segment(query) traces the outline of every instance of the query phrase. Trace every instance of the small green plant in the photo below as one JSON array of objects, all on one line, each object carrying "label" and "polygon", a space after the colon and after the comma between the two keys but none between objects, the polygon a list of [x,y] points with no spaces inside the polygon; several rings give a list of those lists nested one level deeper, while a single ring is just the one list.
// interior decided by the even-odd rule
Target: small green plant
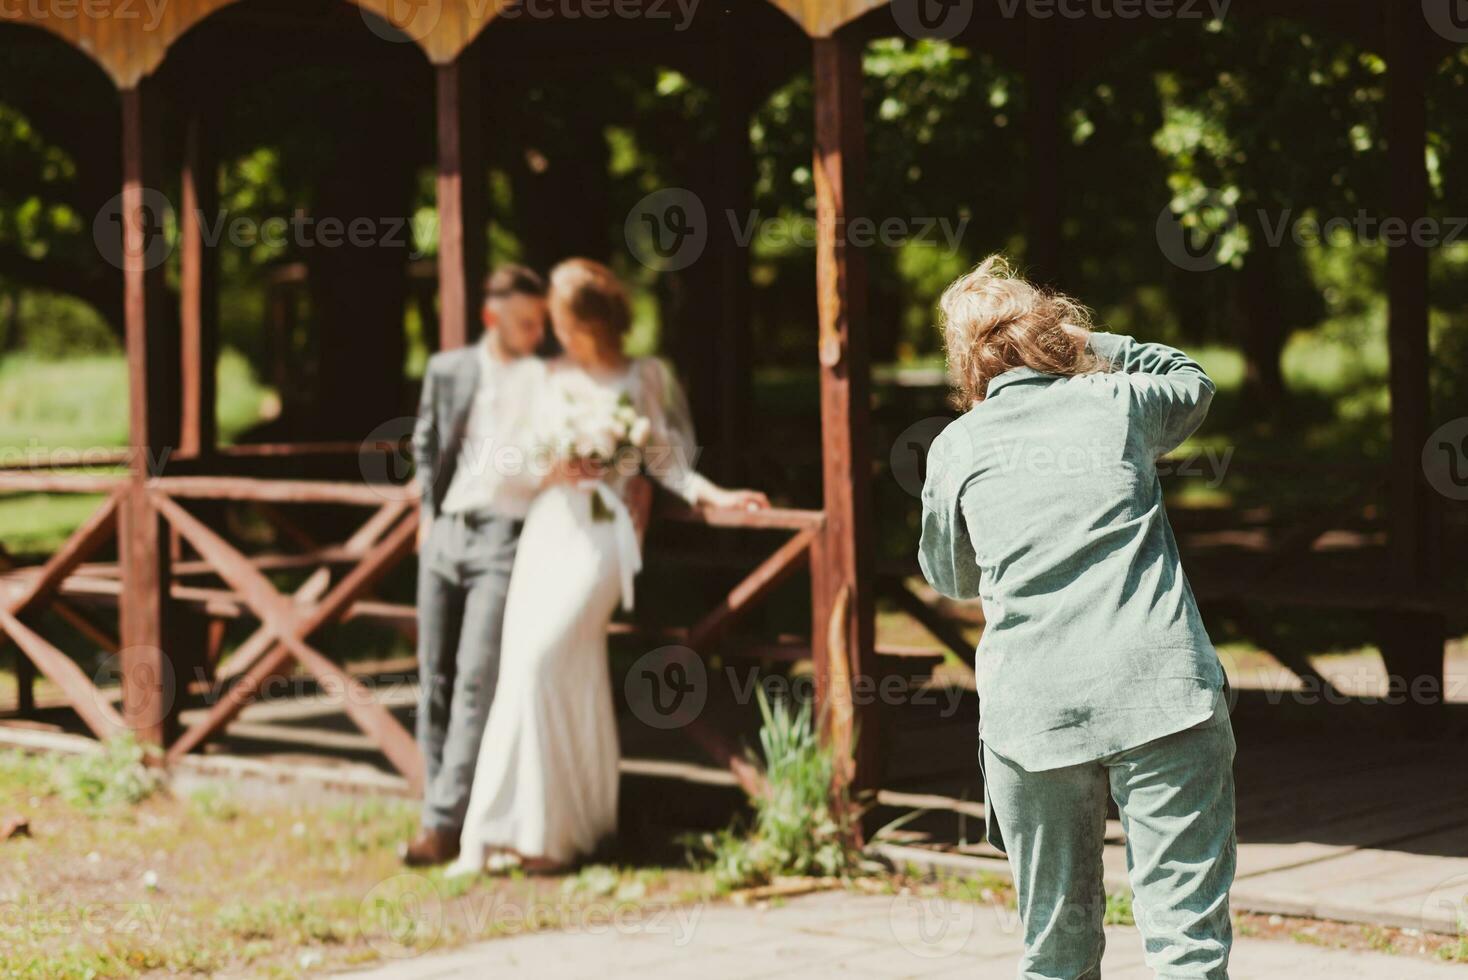
[{"label": "small green plant", "polygon": [[1365,927],[1362,931],[1363,938],[1372,950],[1384,953],[1393,953],[1397,952],[1392,933],[1385,929],[1374,927]]},{"label": "small green plant", "polygon": [[223,822],[234,821],[240,814],[240,808],[227,789],[216,785],[202,786],[189,796],[189,807],[200,818]]},{"label": "small green plant", "polygon": [[764,793],[754,799],[755,819],[747,835],[736,827],[705,837],[702,843],[718,888],[727,889],[765,883],[780,875],[846,876],[858,866],[859,852],[854,845],[853,812],[845,790],[833,790],[836,762],[833,751],[819,740],[809,702],[794,710],[784,700],[771,705],[762,688],[755,689],[764,724],[759,736],[764,758],[766,787]]},{"label": "small green plant", "polygon": [[1449,962],[1468,963],[1468,936],[1459,936],[1456,940],[1439,948],[1436,952],[1438,958]]},{"label": "small green plant", "polygon": [[129,734],[105,742],[100,752],[79,755],[58,761],[51,772],[51,783],[57,794],[78,809],[96,811],[137,804],[150,797],[163,786],[163,777],[158,770],[149,766],[149,750]]},{"label": "small green plant", "polygon": [[1122,891],[1108,894],[1106,898],[1106,907],[1104,921],[1106,925],[1130,926],[1135,925],[1131,892]]},{"label": "small green plant", "polygon": [[8,792],[32,794],[37,792],[37,788],[44,792],[48,789],[47,770],[46,762],[43,758],[27,754],[17,750],[7,750],[0,753],[0,792]]}]

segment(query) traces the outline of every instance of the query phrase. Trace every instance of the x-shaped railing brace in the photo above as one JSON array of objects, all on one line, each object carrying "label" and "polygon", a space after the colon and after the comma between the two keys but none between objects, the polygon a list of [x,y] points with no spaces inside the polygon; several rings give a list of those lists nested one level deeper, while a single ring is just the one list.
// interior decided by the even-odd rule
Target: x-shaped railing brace
[{"label": "x-shaped railing brace", "polygon": [[[417,512],[412,512],[366,553],[361,561],[316,604],[303,608],[292,598],[281,594],[246,557],[163,492],[151,491],[154,507],[218,573],[262,623],[251,650],[241,651],[255,658],[199,722],[187,729],[167,752],[172,761],[192,750],[232,720],[293,658],[327,688],[339,691],[345,710],[355,723],[377,743],[392,764],[407,778],[415,794],[423,789],[423,758],[410,734],[383,705],[374,700],[366,686],[307,642],[312,634],[342,616],[359,597],[413,549],[418,525]],[[407,508],[394,504],[384,508],[369,524],[381,520],[389,507]]]},{"label": "x-shaped railing brace", "polygon": [[41,569],[39,573],[15,599],[0,608],[0,627],[32,662],[60,689],[83,722],[100,738],[105,739],[126,733],[128,729],[123,719],[72,659],[22,622],[19,617],[52,597],[72,571],[115,533],[121,491],[115,491],[72,535]]}]

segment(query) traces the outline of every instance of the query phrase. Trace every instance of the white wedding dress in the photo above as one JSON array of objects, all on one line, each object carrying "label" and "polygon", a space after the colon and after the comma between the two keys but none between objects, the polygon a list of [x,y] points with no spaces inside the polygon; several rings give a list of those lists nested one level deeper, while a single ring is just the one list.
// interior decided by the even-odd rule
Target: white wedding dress
[{"label": "white wedding dress", "polygon": [[[565,864],[590,853],[616,830],[620,756],[606,641],[608,624],[620,598],[630,603],[631,578],[640,566],[639,544],[623,499],[630,474],[611,475],[601,487],[556,485],[539,494],[525,519],[508,594],[499,681],[483,737],[461,839],[461,854],[449,874],[478,873],[491,854],[504,851]],[[648,474],[691,504],[700,501],[711,484],[692,469],[696,451],[687,404],[675,379],[659,360],[643,357],[615,376],[592,377],[566,360],[551,362],[536,413],[544,418],[568,389],[594,383],[627,397],[652,426],[645,454]],[[614,517],[594,519],[592,494],[600,494]]]}]

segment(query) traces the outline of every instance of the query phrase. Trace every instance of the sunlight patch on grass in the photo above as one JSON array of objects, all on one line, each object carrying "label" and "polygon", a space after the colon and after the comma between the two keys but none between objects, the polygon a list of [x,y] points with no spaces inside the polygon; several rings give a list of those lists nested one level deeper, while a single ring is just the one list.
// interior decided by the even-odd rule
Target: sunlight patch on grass
[{"label": "sunlight patch on grass", "polygon": [[[121,354],[102,354],[53,359],[22,353],[0,358],[0,450],[11,453],[58,448],[86,449],[124,447],[128,442],[128,389],[125,357]],[[247,360],[238,352],[228,348],[220,354],[217,410],[222,440],[228,442],[259,421],[267,390],[255,377]]]},{"label": "sunlight patch on grass", "polygon": [[[97,354],[56,359],[21,353],[0,359],[0,463],[14,463],[47,451],[63,449],[82,453],[120,449],[128,445],[126,360],[122,354]],[[0,498],[0,542],[12,553],[44,553],[52,551],[102,502],[99,496],[66,494],[24,494]],[[247,360],[237,351],[226,349],[219,360],[217,410],[222,442],[227,444],[260,421],[273,396],[255,377]]]}]

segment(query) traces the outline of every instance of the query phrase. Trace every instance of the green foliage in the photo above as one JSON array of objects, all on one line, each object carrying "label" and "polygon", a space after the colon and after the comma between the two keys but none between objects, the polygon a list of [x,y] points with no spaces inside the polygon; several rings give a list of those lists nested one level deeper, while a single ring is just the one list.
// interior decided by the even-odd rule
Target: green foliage
[{"label": "green foliage", "polygon": [[119,352],[120,344],[116,334],[95,308],[74,297],[59,294],[15,291],[0,300],[0,324],[8,324],[8,329],[0,327],[6,347],[49,359]]},{"label": "green foliage", "polygon": [[1135,924],[1131,893],[1127,891],[1107,893],[1104,920],[1105,925],[1131,926]]},{"label": "green foliage", "polygon": [[67,802],[78,809],[97,812],[138,804],[163,788],[164,780],[159,770],[149,765],[150,751],[130,735],[115,738],[103,743],[100,751],[61,758],[55,762],[50,778],[53,790]]},{"label": "green foliage", "polygon": [[765,763],[766,792],[753,800],[755,820],[747,835],[733,827],[702,841],[717,885],[725,889],[763,883],[782,875],[845,875],[855,871],[859,855],[853,844],[852,809],[844,791],[833,798],[832,791],[836,762],[832,749],[822,744],[813,723],[811,707],[808,701],[793,711],[785,700],[771,705],[762,687],[755,688],[764,724],[759,735]]},{"label": "green foliage", "polygon": [[1455,940],[1439,948],[1436,953],[1438,958],[1447,962],[1460,963],[1468,963],[1468,936],[1460,936]]},{"label": "green foliage", "polygon": [[44,758],[14,750],[0,751],[0,792],[34,792],[34,787],[47,785],[47,772]]},{"label": "green foliage", "polygon": [[650,887],[657,884],[663,873],[658,869],[621,869],[607,865],[588,865],[561,882],[560,890],[562,895],[569,897],[575,896],[610,899],[619,903],[635,902],[645,898]]}]

